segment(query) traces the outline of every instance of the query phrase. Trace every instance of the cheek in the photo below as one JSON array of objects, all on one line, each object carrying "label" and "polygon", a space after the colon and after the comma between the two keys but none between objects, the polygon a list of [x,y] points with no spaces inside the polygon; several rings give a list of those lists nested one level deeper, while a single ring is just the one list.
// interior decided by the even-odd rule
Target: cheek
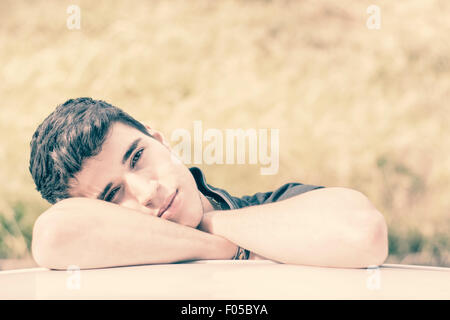
[{"label": "cheek", "polygon": [[198,194],[191,197],[190,202],[186,207],[185,215],[182,215],[184,221],[181,222],[182,224],[195,228],[199,225],[203,216],[203,209],[201,201],[198,195]]},{"label": "cheek", "polygon": [[197,227],[201,220],[203,213],[203,208],[198,189],[194,179],[189,170],[185,167],[183,171],[179,175],[179,184],[183,191],[183,201],[182,210],[183,212],[180,216],[181,220],[180,223],[192,227]]},{"label": "cheek", "polygon": [[137,202],[132,200],[127,199],[122,201],[119,204],[119,206],[129,209],[136,210],[141,212],[145,214],[151,214],[151,213],[148,208],[145,207],[141,205]]},{"label": "cheek", "polygon": [[180,185],[184,179],[184,171],[187,169],[184,164],[180,164],[172,160],[171,153],[166,149],[161,150],[160,146],[159,148],[146,149],[141,157],[138,169],[147,172],[153,172],[153,177],[162,180],[172,180],[172,182],[179,181]]},{"label": "cheek", "polygon": [[201,219],[201,218],[203,214],[203,205],[200,197],[200,193],[197,188],[195,184],[194,187],[191,191],[190,202],[189,206],[191,209],[191,214],[194,219]]}]

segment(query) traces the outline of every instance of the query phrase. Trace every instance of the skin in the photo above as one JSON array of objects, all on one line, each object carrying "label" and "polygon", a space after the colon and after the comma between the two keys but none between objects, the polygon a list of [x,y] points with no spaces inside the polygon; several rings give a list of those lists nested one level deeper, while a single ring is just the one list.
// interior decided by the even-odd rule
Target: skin
[{"label": "skin", "polygon": [[[71,198],[60,201],[40,216],[34,226],[32,248],[33,256],[39,265],[53,269],[64,269],[70,265],[76,265],[83,269],[142,264],[165,263],[202,259],[232,259],[238,245],[251,251],[251,259],[263,258],[285,263],[330,267],[361,268],[382,264],[386,258],[388,250],[387,227],[383,216],[362,193],[348,188],[330,187],[310,191],[279,202],[231,210],[214,210],[206,198],[197,188],[195,181],[188,168],[173,155],[169,146],[160,132],[147,127],[151,137],[133,128],[117,122],[111,127],[99,154],[85,161],[82,169],[70,183]],[[122,163],[125,153],[136,140],[137,145],[126,161]],[[112,187],[104,195],[108,202],[99,200],[99,195],[109,183]],[[159,215],[174,194],[176,194],[171,206],[163,215]]]},{"label": "skin", "polygon": [[[197,188],[195,180],[187,167],[178,160],[171,150],[169,145],[161,133],[147,126],[148,131],[153,138],[131,127],[121,123],[113,124],[100,152],[97,156],[86,160],[82,169],[71,183],[70,194],[75,197],[83,197],[96,199],[108,183],[112,183],[111,191],[105,195],[105,200],[123,207],[136,210],[149,215],[158,216],[158,213],[172,194],[176,191],[176,197],[170,209],[160,218],[191,227],[196,228],[200,223],[204,213],[214,209],[206,198]],[[140,138],[136,148],[125,163],[122,163],[123,156],[133,142]]]}]

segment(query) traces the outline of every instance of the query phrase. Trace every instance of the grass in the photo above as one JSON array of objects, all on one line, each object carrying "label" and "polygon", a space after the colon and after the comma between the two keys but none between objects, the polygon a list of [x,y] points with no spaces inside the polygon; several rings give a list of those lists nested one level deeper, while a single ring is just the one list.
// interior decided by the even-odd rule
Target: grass
[{"label": "grass", "polygon": [[374,1],[219,1],[164,2],[77,1],[81,9],[81,30],[68,30],[66,25],[68,1],[21,1],[0,1],[0,60],[2,64],[0,94],[1,98],[0,127],[0,258],[28,258],[32,226],[39,214],[49,206],[39,196],[28,173],[29,141],[37,125],[60,103],[71,97],[88,96],[109,101],[164,132],[169,139],[172,131],[178,128],[192,129],[192,121],[202,119],[204,128],[280,128],[280,171],[274,176],[259,176],[259,166],[241,165],[200,166],[207,172],[208,182],[228,190],[235,196],[274,189],[289,181],[354,188],[365,193],[385,216],[389,227],[390,256],[387,261],[430,265],[449,266],[450,194],[450,109],[450,42],[448,38],[450,5],[447,1],[412,0],[407,2],[377,1],[381,11],[381,30],[368,30],[366,8]]}]

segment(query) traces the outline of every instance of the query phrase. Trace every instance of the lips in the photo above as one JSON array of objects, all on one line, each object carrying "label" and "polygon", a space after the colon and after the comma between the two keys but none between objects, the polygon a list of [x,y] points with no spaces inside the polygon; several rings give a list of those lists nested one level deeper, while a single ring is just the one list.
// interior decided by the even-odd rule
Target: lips
[{"label": "lips", "polygon": [[163,205],[158,212],[157,216],[160,217],[164,214],[164,212],[168,210],[172,204],[178,192],[178,189],[170,195],[165,201]]}]

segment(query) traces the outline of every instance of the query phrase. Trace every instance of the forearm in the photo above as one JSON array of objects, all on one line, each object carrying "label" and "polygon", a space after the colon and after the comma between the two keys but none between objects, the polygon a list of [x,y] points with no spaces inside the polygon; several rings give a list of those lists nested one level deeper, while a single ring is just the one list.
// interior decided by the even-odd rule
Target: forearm
[{"label": "forearm", "polygon": [[208,231],[224,237],[237,244],[257,254],[279,262],[332,267],[364,267],[370,265],[382,263],[387,253],[387,237],[384,221],[381,215],[361,198],[355,200],[350,191],[318,189],[280,202],[228,211],[217,211],[210,215],[210,219],[205,221],[204,228]]},{"label": "forearm", "polygon": [[227,259],[233,256],[236,246],[224,238],[181,225],[162,219],[101,201],[89,199],[69,199],[60,205],[45,213],[36,222],[33,234],[33,254],[38,263],[43,266],[56,269],[64,269],[71,265],[76,265],[81,268],[95,268],[142,264],[165,263],[199,259]]}]

